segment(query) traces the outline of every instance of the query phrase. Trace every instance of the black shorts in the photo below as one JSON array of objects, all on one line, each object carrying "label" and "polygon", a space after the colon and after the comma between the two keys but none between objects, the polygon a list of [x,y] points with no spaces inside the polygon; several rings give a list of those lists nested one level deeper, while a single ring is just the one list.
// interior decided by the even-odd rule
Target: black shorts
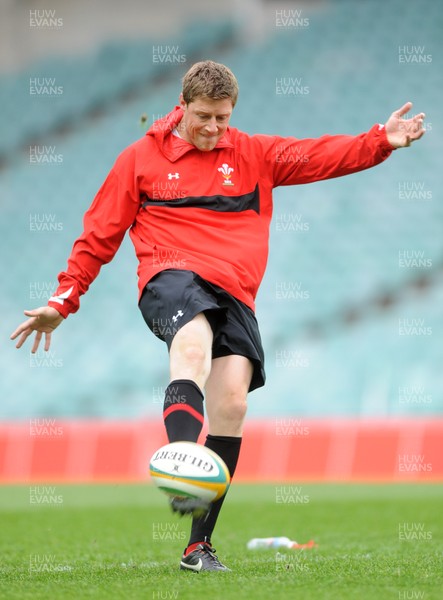
[{"label": "black shorts", "polygon": [[212,358],[233,355],[240,355],[249,358],[254,366],[249,392],[265,384],[264,355],[257,321],[253,312],[249,307],[218,286],[208,282],[192,271],[173,269],[168,269],[159,273],[148,282],[140,299],[139,306],[145,321],[153,333],[170,347],[174,336],[181,327],[193,319],[198,313],[203,312],[210,323],[214,335],[212,350]]}]

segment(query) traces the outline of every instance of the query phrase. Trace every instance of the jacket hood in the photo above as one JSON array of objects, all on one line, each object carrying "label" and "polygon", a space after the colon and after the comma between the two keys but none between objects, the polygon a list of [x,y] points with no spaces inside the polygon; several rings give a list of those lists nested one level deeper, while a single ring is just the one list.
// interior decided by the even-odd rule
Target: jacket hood
[{"label": "jacket hood", "polygon": [[[194,145],[178,138],[181,143],[177,143],[177,139],[172,133],[173,129],[179,124],[183,116],[183,110],[180,106],[176,106],[171,112],[162,118],[154,122],[145,135],[153,136],[160,150],[165,157],[173,163],[186,153],[195,150],[199,151]],[[235,147],[231,140],[231,132],[229,127],[217,144],[214,149],[220,148]]]}]

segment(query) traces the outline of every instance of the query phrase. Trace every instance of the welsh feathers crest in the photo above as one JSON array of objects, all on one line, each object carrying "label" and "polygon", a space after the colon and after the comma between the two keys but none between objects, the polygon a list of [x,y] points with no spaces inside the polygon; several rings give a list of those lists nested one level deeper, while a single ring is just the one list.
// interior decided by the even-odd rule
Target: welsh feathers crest
[{"label": "welsh feathers crest", "polygon": [[226,163],[223,163],[221,167],[218,168],[218,171],[222,174],[224,181],[223,180],[223,185],[230,185],[230,186],[234,185],[232,181],[231,180],[231,175],[234,171],[235,170]]}]

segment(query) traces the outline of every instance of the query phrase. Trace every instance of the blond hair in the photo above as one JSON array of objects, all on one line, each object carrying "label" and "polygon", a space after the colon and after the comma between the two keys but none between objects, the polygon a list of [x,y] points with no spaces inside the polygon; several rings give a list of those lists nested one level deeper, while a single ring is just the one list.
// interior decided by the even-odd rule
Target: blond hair
[{"label": "blond hair", "polygon": [[235,106],[238,96],[238,83],[234,75],[230,69],[224,65],[210,60],[195,63],[187,72],[182,79],[183,86],[182,91],[184,100],[187,104],[194,101],[199,97],[205,97],[210,99],[217,100],[228,98],[232,100],[232,105]]}]

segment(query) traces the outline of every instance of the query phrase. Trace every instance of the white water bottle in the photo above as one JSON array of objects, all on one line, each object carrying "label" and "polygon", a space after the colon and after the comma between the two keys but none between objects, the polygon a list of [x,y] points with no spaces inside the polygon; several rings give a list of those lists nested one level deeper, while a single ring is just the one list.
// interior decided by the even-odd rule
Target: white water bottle
[{"label": "white water bottle", "polygon": [[248,541],[247,546],[248,549],[259,549],[282,548],[280,547],[290,548],[294,546],[298,542],[291,540],[287,537],[282,536],[282,537],[256,538],[254,538]]}]

